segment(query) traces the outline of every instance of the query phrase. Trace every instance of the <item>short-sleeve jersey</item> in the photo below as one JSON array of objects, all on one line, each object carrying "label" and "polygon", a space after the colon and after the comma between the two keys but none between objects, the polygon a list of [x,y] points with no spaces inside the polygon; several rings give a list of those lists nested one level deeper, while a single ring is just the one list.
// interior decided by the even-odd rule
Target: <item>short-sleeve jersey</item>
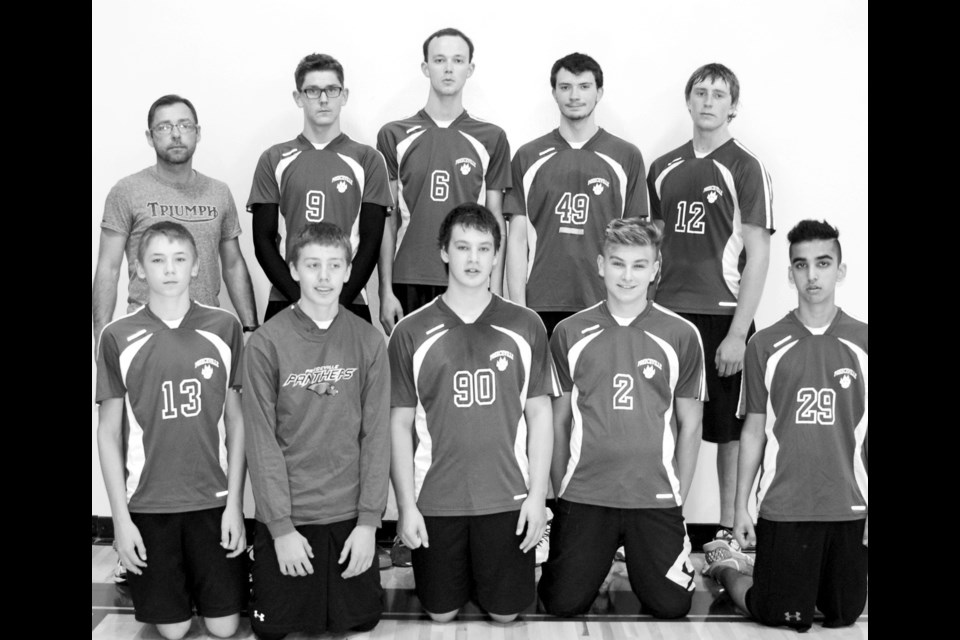
[{"label": "short-sleeve jersey", "polygon": [[246,347],[243,364],[244,393],[242,400],[248,464],[258,520],[267,525],[274,537],[291,532],[295,525],[324,524],[357,518],[359,523],[379,526],[381,514],[386,505],[389,468],[389,367],[383,335],[342,306],[328,329],[322,329],[294,303],[274,316],[252,335]]},{"label": "short-sleeve jersey", "polygon": [[747,344],[739,414],[754,413],[765,414],[766,441],[758,490],[759,517],[775,521],[839,521],[865,518],[867,513],[868,488],[866,447],[868,423],[867,398],[868,326],[839,310],[824,335],[813,335],[792,312],[773,325],[756,333]]},{"label": "short-sleeve jersey", "polygon": [[200,267],[198,276],[192,279],[190,286],[190,298],[204,304],[218,307],[221,276],[219,252],[221,242],[240,236],[241,230],[233,197],[227,185],[195,171],[191,179],[183,184],[170,182],[159,176],[154,165],[122,179],[110,191],[106,200],[101,227],[126,235],[125,252],[129,274],[128,303],[145,305],[149,296],[146,282],[136,277],[137,249],[143,232],[158,221],[169,220],[183,224],[191,233],[197,246]]},{"label": "short-sleeve jersey", "polygon": [[644,178],[644,162],[638,147],[601,129],[579,149],[572,148],[557,129],[521,147],[512,161],[513,186],[506,199],[503,212],[516,216],[525,216],[524,220],[513,219],[512,223],[526,223],[528,245],[526,303],[528,307],[540,311],[579,311],[605,298],[603,282],[597,274],[596,258],[606,225],[612,220],[627,217],[649,218],[649,210]]},{"label": "short-sleeve jersey", "polygon": [[126,495],[130,512],[167,513],[201,510],[225,505],[227,493],[227,455],[223,417],[227,387],[240,387],[238,371],[242,346],[242,331],[238,318],[226,311],[193,302],[177,329],[171,329],[145,306],[108,324],[102,331],[98,356],[96,402],[123,397],[127,424],[124,447],[125,457]]},{"label": "short-sleeve jersey", "polygon": [[419,441],[415,454],[415,494],[420,513],[430,516],[479,515],[518,510],[528,491],[527,428],[523,411],[528,398],[544,395],[559,396],[559,386],[549,352],[545,326],[534,312],[493,295],[490,304],[473,323],[464,323],[439,296],[399,322],[390,337],[388,346],[391,368],[391,407],[416,407],[415,427]]},{"label": "short-sleeve jersey", "polygon": [[[372,147],[354,141],[342,132],[322,149],[317,149],[302,133],[293,140],[272,146],[260,156],[246,208],[251,211],[254,204],[277,204],[285,227],[284,256],[291,242],[308,223],[324,221],[335,224],[350,237],[352,251],[355,256],[359,243],[359,213],[363,202],[393,207],[383,157]],[[270,301],[287,300],[275,287],[271,287]]]},{"label": "short-sleeve jersey", "polygon": [[651,167],[647,180],[653,220],[663,220],[662,270],[655,296],[657,302],[677,312],[716,315],[734,315],[738,301],[741,276],[746,260],[743,242],[742,224],[752,224],[774,232],[772,208],[772,183],[763,163],[736,139],[732,138],[705,157],[697,159],[691,141],[657,159]]},{"label": "short-sleeve jersey", "polygon": [[440,224],[452,208],[466,202],[485,204],[487,190],[505,190],[511,187],[509,146],[505,132],[498,126],[471,116],[465,111],[446,127],[440,127],[422,110],[412,117],[386,124],[379,130],[377,148],[385,158],[390,180],[397,180],[400,217],[393,271],[393,282],[400,283],[446,286],[448,279],[436,247]]},{"label": "short-sleeve jersey", "polygon": [[605,301],[560,321],[551,338],[551,347],[562,390],[571,394],[572,419],[569,445],[570,453],[557,496],[570,501],[616,508],[668,508],[682,505],[679,476],[675,458],[678,429],[675,408],[676,397],[706,400],[705,361],[701,338],[694,324],[652,302],[627,326],[622,326],[612,317]]}]

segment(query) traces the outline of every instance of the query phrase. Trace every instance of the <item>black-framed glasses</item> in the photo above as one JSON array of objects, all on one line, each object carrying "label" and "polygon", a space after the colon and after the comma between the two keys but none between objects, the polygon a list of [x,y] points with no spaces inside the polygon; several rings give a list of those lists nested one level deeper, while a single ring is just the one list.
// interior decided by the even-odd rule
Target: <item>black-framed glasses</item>
[{"label": "black-framed glasses", "polygon": [[302,92],[308,99],[318,99],[322,92],[326,94],[328,98],[338,98],[341,94],[344,87],[332,85],[325,87],[320,87],[310,86],[303,89]]},{"label": "black-framed glasses", "polygon": [[181,133],[193,133],[200,129],[199,125],[189,122],[180,122],[175,124],[169,123],[162,123],[154,126],[151,130],[156,133],[165,135],[170,133],[175,126]]}]

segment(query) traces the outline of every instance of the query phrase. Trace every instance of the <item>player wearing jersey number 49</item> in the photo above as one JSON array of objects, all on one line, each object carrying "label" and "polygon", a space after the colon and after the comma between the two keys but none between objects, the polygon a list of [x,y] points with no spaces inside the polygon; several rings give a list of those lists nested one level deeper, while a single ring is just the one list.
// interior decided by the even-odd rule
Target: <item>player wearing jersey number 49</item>
[{"label": "player wearing jersey number 49", "polygon": [[715,63],[702,66],[691,75],[685,87],[686,106],[693,123],[693,139],[655,160],[647,178],[653,220],[660,224],[664,235],[662,250],[663,268],[655,295],[656,302],[695,323],[701,333],[707,359],[707,384],[709,399],[704,408],[703,439],[717,444],[717,466],[720,494],[720,525],[728,530],[732,525],[738,443],[742,422],[736,416],[745,343],[753,331],[753,319],[758,307],[768,269],[770,236],[774,232],[771,179],[759,159],[729,133],[729,124],[736,115],[740,89],[737,77],[729,68]]},{"label": "player wearing jersey number 49", "polygon": [[644,160],[636,146],[609,133],[596,124],[595,110],[603,95],[604,77],[600,66],[592,57],[579,53],[572,53],[556,61],[551,69],[550,82],[560,113],[560,127],[522,146],[512,160],[512,186],[503,209],[511,218],[507,251],[507,274],[510,299],[537,311],[545,321],[549,335],[558,321],[603,299],[605,289],[595,273],[594,259],[608,222],[613,219],[650,216],[644,182]]},{"label": "player wearing jersey number 49", "polygon": [[340,114],[349,96],[342,65],[329,55],[315,53],[302,58],[295,71],[294,101],[303,112],[303,130],[295,139],[274,145],[261,154],[254,176],[247,208],[253,215],[254,244],[257,258],[272,285],[264,321],[299,299],[300,291],[280,250],[278,231],[281,218],[285,228],[285,252],[308,223],[324,221],[336,225],[349,235],[351,252],[351,279],[344,284],[341,302],[350,310],[370,322],[371,315],[364,297],[364,288],[376,264],[387,210],[393,203],[389,190],[384,159],[371,147],[354,141],[341,131]]},{"label": "player wearing jersey number 49", "polygon": [[[835,290],[846,274],[837,229],[822,221],[803,220],[789,232],[790,278],[798,293],[798,307],[773,325],[756,333],[747,345],[740,413],[745,416],[738,467],[734,534],[741,545],[756,543],[757,553],[752,578],[730,550],[709,542],[707,574],[723,584],[738,606],[763,624],[792,626],[802,631],[811,627],[815,608],[823,614],[825,628],[854,624],[864,608],[867,595],[867,522],[868,500],[867,451],[868,326],[844,313],[835,303]],[[762,469],[757,492],[758,520],[756,528],[746,506],[762,461]]]},{"label": "player wearing jersey number 49", "polygon": [[136,272],[147,288],[147,305],[105,326],[99,341],[96,400],[100,404],[97,436],[101,466],[113,516],[117,548],[132,592],[136,620],[155,624],[163,638],[178,639],[188,633],[195,606],[211,634],[225,638],[236,631],[243,602],[245,531],[243,523],[244,437],[238,389],[242,338],[241,323],[229,312],[192,301],[188,290],[199,269],[196,243],[183,224],[163,220],[144,230],[137,249]]},{"label": "player wearing jersey number 49", "polygon": [[[464,204],[455,207],[442,222],[439,234],[440,255],[449,272],[447,291],[399,322],[390,338],[392,459],[391,474],[399,505],[398,533],[411,550],[417,593],[422,605],[435,621],[450,621],[474,593],[479,606],[500,622],[510,621],[535,600],[535,549],[546,524],[545,504],[552,443],[550,396],[560,395],[542,321],[532,311],[506,301],[489,291],[488,282],[501,247],[497,219],[482,205]],[[413,429],[419,442],[414,452]]]},{"label": "player wearing jersey number 49", "polygon": [[558,499],[551,531],[550,553],[538,588],[546,612],[563,617],[587,612],[608,572],[618,546],[624,545],[630,583],[646,613],[663,618],[676,618],[688,613],[694,588],[694,570],[689,558],[690,548],[681,507],[692,482],[700,444],[702,404],[706,394],[703,347],[694,325],[647,299],[647,290],[660,268],[658,253],[660,234],[654,223],[633,218],[609,222],[596,264],[607,294],[605,300],[560,322],[550,341],[564,396],[553,401],[555,434],[551,478]]},{"label": "player wearing jersey number 49", "polygon": [[[378,266],[380,280],[381,322],[387,334],[391,332],[397,320],[435,298],[447,286],[447,276],[434,244],[442,219],[455,206],[466,202],[484,204],[495,216],[502,235],[505,230],[502,213],[503,191],[510,188],[510,151],[505,132],[500,127],[470,115],[463,109],[462,90],[474,70],[472,41],[458,29],[444,28],[430,35],[423,43],[422,73],[431,82],[426,106],[413,116],[384,125],[378,135],[377,147],[386,159],[391,188],[398,211],[386,223]],[[502,266],[498,261],[494,265],[489,285],[491,291],[499,295],[502,289]]]}]

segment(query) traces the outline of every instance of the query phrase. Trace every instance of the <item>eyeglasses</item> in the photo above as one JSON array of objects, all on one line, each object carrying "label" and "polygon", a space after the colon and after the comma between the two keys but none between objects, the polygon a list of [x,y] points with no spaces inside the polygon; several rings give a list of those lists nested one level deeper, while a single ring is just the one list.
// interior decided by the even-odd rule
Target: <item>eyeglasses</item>
[{"label": "eyeglasses", "polygon": [[165,135],[170,133],[175,126],[181,133],[193,133],[200,129],[199,125],[189,122],[180,122],[175,124],[167,123],[162,123],[154,126],[151,130],[156,133]]},{"label": "eyeglasses", "polygon": [[326,93],[328,98],[338,98],[341,94],[344,87],[338,86],[317,87],[311,86],[300,91],[310,99],[318,99],[322,93]]}]

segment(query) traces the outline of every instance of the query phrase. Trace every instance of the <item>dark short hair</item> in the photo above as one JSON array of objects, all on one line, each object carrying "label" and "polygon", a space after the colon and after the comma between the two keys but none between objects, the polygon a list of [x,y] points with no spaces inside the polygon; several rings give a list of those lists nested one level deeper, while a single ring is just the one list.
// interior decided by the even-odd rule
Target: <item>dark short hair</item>
[{"label": "dark short hair", "polygon": [[344,83],[344,72],[341,63],[331,56],[326,54],[312,53],[301,59],[296,68],[295,75],[296,90],[300,92],[305,75],[313,71],[325,71],[329,70],[335,72],[342,86]]},{"label": "dark short hair", "polygon": [[739,82],[734,72],[725,66],[719,63],[710,63],[702,66],[695,70],[688,80],[685,87],[685,100],[689,100],[693,86],[697,83],[706,80],[712,81],[718,78],[726,82],[729,88],[731,96],[731,105],[738,105],[740,89]]},{"label": "dark short hair", "polygon": [[345,260],[350,264],[352,257],[352,248],[349,237],[337,225],[327,222],[310,222],[304,227],[293,240],[288,249],[287,261],[292,265],[296,264],[304,247],[311,244],[317,244],[321,246],[339,247],[343,249]]},{"label": "dark short hair", "polygon": [[468,57],[468,62],[473,60],[474,46],[470,38],[461,31],[455,28],[445,28],[437,31],[427,37],[423,44],[423,54],[424,62],[428,62],[428,45],[433,39],[445,36],[449,36],[460,37],[467,43],[469,52]]},{"label": "dark short hair", "polygon": [[604,254],[607,248],[612,245],[633,246],[652,246],[658,260],[662,239],[662,234],[657,225],[650,221],[641,219],[637,217],[629,217],[622,219],[613,219],[607,224],[599,246],[600,253]]},{"label": "dark short hair", "polygon": [[198,259],[198,252],[194,237],[184,225],[170,220],[163,220],[148,227],[143,233],[139,241],[137,251],[137,259],[142,265],[146,249],[151,241],[158,236],[162,236],[166,238],[170,241],[181,241],[189,244],[192,249],[194,258]]},{"label": "dark short hair", "polygon": [[810,219],[804,219],[799,222],[788,232],[787,237],[790,248],[795,244],[811,241],[820,240],[833,240],[836,246],[838,263],[842,262],[842,252],[839,240],[839,230],[825,221],[821,221]]},{"label": "dark short hair", "polygon": [[496,217],[485,206],[474,203],[463,203],[453,208],[445,217],[440,226],[438,237],[438,245],[440,249],[447,250],[452,236],[452,229],[455,225],[459,225],[477,230],[481,232],[488,232],[493,235],[495,251],[499,251],[501,243],[501,233]]},{"label": "dark short hair", "polygon": [[199,124],[197,113],[193,104],[187,99],[175,94],[168,94],[157,99],[150,107],[148,111],[148,130],[152,127],[154,114],[158,108],[175,104],[182,103],[186,105],[190,110],[193,116],[195,124]]},{"label": "dark short hair", "polygon": [[587,71],[593,72],[596,84],[598,89],[603,87],[603,73],[599,64],[590,56],[582,53],[574,52],[559,59],[554,63],[551,69],[550,82],[552,88],[556,89],[556,77],[558,72],[561,68],[565,69],[574,75],[578,75]]}]

